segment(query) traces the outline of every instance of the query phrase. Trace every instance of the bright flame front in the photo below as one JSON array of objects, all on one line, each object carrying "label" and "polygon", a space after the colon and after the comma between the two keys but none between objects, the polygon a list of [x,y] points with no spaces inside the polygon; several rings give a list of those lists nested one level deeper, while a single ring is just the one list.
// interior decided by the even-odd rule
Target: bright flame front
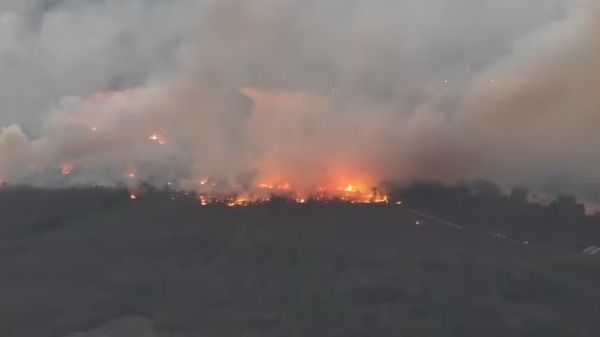
[{"label": "bright flame front", "polygon": [[330,187],[334,184],[321,184],[311,189],[302,192],[291,182],[283,180],[269,181],[262,181],[246,191],[233,190],[228,193],[217,193],[210,189],[216,185],[210,182],[210,179],[203,178],[198,180],[198,185],[200,189],[199,198],[201,205],[206,206],[212,204],[225,204],[232,207],[239,206],[247,206],[272,201],[274,197],[282,198],[288,202],[303,204],[313,202],[320,202],[324,203],[335,202],[343,202],[355,204],[386,203],[389,201],[388,195],[377,188],[367,188],[368,185],[355,182],[348,184],[343,184],[337,187]]}]

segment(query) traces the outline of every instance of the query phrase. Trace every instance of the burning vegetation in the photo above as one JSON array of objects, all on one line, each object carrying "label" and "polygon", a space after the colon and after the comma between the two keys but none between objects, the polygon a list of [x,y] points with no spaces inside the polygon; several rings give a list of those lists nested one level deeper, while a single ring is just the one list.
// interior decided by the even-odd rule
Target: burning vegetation
[{"label": "burning vegetation", "polygon": [[[227,187],[215,180],[203,178],[198,180],[196,188],[192,189],[180,188],[171,182],[167,183],[167,188],[173,190],[174,194],[173,198],[181,197],[196,198],[201,206],[216,205],[226,205],[232,207],[259,205],[276,201],[299,204],[312,203],[338,203],[361,204],[383,204],[389,202],[388,194],[381,188],[362,188],[358,185],[348,185],[335,188],[319,186],[311,191],[302,193],[295,189],[293,184],[288,182],[282,183],[260,183],[252,187],[244,189],[240,186]],[[130,190],[130,199],[135,200],[144,194],[143,188],[133,186]]]},{"label": "burning vegetation", "polygon": [[70,164],[63,164],[62,166],[61,164],[60,170],[62,175],[67,176],[72,174],[74,169],[74,166]]},{"label": "burning vegetation", "polygon": [[[108,186],[125,185],[130,192],[129,199],[134,200],[144,197],[144,185],[158,187],[163,186],[182,195],[195,195],[201,205],[224,204],[231,206],[243,206],[260,204],[277,199],[300,204],[313,202],[376,203],[387,203],[389,198],[385,190],[377,185],[386,174],[376,169],[377,165],[362,157],[349,154],[343,146],[324,153],[309,151],[315,144],[302,142],[301,151],[294,147],[297,143],[289,144],[277,151],[269,151],[275,142],[265,140],[258,148],[262,150],[259,155],[252,155],[252,150],[237,142],[229,144],[241,152],[230,157],[218,155],[205,157],[206,153],[212,154],[212,147],[218,148],[213,138],[187,139],[180,131],[184,124],[173,124],[171,120],[160,115],[147,117],[136,110],[136,99],[147,92],[140,89],[94,95],[80,103],[72,113],[74,122],[68,126],[79,131],[72,132],[83,138],[70,140],[74,149],[81,143],[85,148],[83,154],[68,155],[69,161],[64,160],[54,166],[63,177],[59,187],[86,184],[94,185],[94,179],[106,159],[105,154],[109,155],[108,165],[102,166],[109,169]],[[282,118],[275,111],[281,111],[277,107],[268,109],[261,106],[269,103],[278,102],[281,95],[265,91],[258,94],[249,89],[242,93],[237,93],[230,99],[235,102],[241,99],[243,107],[234,107],[233,111],[251,111],[259,125],[268,125],[267,120],[272,117]],[[234,133],[239,134],[256,126],[251,120],[233,129]],[[131,128],[114,128],[130,119],[136,122]],[[129,151],[122,157],[112,149],[116,145]],[[259,109],[245,104],[247,99],[258,104]],[[296,105],[307,109],[306,103],[293,101]],[[271,131],[279,130],[282,125],[276,124]],[[102,120],[108,114],[112,119]],[[180,152],[185,152],[183,157],[178,157]],[[220,133],[214,137],[226,137]],[[102,159],[91,160],[95,156]],[[105,151],[110,145],[110,151]],[[322,107],[325,114],[327,109]]]}]

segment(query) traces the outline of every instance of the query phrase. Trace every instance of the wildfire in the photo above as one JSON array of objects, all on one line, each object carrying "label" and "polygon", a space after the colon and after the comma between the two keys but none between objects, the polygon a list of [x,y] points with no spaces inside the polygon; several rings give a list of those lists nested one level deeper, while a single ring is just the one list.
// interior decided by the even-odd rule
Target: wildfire
[{"label": "wildfire", "polygon": [[[319,203],[323,203],[340,202],[352,204],[388,204],[389,201],[387,196],[378,197],[368,196],[363,196],[359,198],[352,199],[346,198],[341,198],[329,196],[311,196],[308,198],[298,196],[295,198],[284,198],[288,203],[301,205],[318,202]],[[254,197],[251,199],[245,197],[243,198],[214,198],[200,197],[200,204],[203,206],[214,204],[223,204],[232,207],[240,207],[264,204],[273,201],[272,196],[263,198],[258,197]]]},{"label": "wildfire", "polygon": [[162,145],[166,144],[166,141],[164,137],[156,133],[149,136],[149,138],[150,140],[157,143],[157,144]]},{"label": "wildfire", "polygon": [[[309,150],[320,143],[309,143],[300,149],[292,148],[288,154],[286,149],[280,148],[284,156],[263,156],[250,167],[231,167],[232,171],[243,169],[243,174],[228,174],[224,177],[212,176],[212,171],[202,171],[193,176],[186,176],[190,170],[182,170],[183,177],[178,177],[179,170],[164,177],[151,181],[160,184],[166,181],[169,187],[174,186],[173,190],[186,187],[194,196],[204,194],[200,199],[201,204],[221,203],[236,206],[248,205],[273,200],[273,196],[282,197],[290,201],[300,204],[315,202],[388,203],[388,198],[385,192],[373,188],[383,173],[371,163],[334,148],[314,158],[308,156],[317,155]],[[311,94],[279,92],[254,88],[246,88],[240,91],[255,101],[253,112],[257,117],[276,125],[286,114],[273,113],[286,110],[290,106],[298,106],[307,107],[298,110],[315,112],[315,118],[322,113],[330,111],[331,97]],[[150,124],[133,137],[149,147],[165,151],[177,142],[177,137],[170,133],[169,124]],[[145,94],[149,88],[143,88],[96,94],[85,100],[83,104],[101,107],[105,104],[115,104],[124,111],[129,111],[127,103],[141,94]],[[146,172],[143,166],[136,166],[122,171],[117,171],[128,187],[134,186],[156,170]],[[82,131],[90,133],[105,132],[106,124],[97,119],[90,118],[88,123],[82,125]],[[242,184],[234,179],[245,174],[247,168],[259,173],[254,182],[248,187],[249,180]],[[66,176],[82,169],[71,165],[62,165],[59,172]],[[333,86],[331,93],[337,95],[343,91],[339,86]],[[258,142],[257,147],[267,154],[271,153],[269,147],[262,148]],[[131,193],[131,200],[138,199],[138,193]],[[281,134],[285,136],[288,131],[283,124]],[[142,165],[135,161],[131,161],[130,165]],[[229,193],[234,196],[222,196],[221,193]],[[303,157],[311,160],[303,163]],[[168,162],[162,167],[170,167]],[[293,128],[295,123],[288,123]],[[252,122],[260,123],[261,119]],[[96,136],[88,134],[92,139]],[[216,168],[220,168],[218,164],[214,164]],[[312,162],[320,164],[315,166]]]},{"label": "wildfire", "polygon": [[207,201],[206,197],[202,196],[200,198],[201,205],[204,206],[208,205],[208,199]]},{"label": "wildfire", "polygon": [[67,176],[72,174],[74,169],[73,165],[69,164],[62,164],[60,168],[61,174]]},{"label": "wildfire", "polygon": [[247,206],[251,203],[250,202],[247,198],[237,198],[237,199],[229,201],[227,204],[230,207],[243,206]]},{"label": "wildfire", "polygon": [[134,200],[138,200],[140,196],[143,191],[142,189],[136,187],[128,189],[129,193],[129,199],[133,201]]},{"label": "wildfire", "polygon": [[346,185],[343,189],[343,191],[352,193],[356,192],[360,192],[359,191],[356,186],[352,185]]},{"label": "wildfire", "polygon": [[[366,184],[361,184],[357,179],[351,184],[340,184],[338,188],[327,188],[335,184],[320,184],[311,190],[304,189],[299,191],[293,183],[286,181],[263,181],[250,187],[245,185],[231,184],[228,189],[225,184],[217,184],[213,178],[204,177],[195,179],[195,184],[185,184],[189,189],[180,191],[174,190],[172,192],[181,193],[181,197],[192,197],[202,206],[249,207],[262,205],[274,202],[280,203],[302,205],[338,203],[355,204],[391,204],[388,195],[383,191],[376,188],[368,189]],[[139,198],[139,193],[132,191],[132,200]],[[395,206],[402,203],[394,201]],[[172,197],[173,201],[178,197]]]},{"label": "wildfire", "polygon": [[274,190],[291,190],[292,188],[292,184],[288,182],[280,182],[278,183],[262,183],[257,186],[261,189]]},{"label": "wildfire", "polygon": [[[380,192],[375,188],[371,189],[372,193],[363,193],[368,189],[361,186],[368,186],[354,183],[342,185],[343,187],[330,189],[324,184],[310,191],[302,193],[295,191],[293,184],[287,181],[267,182],[264,181],[255,185],[256,186],[239,195],[234,191],[241,192],[241,189],[234,189],[230,195],[213,194],[206,191],[198,197],[201,205],[206,206],[212,204],[220,204],[232,207],[247,206],[256,205],[272,201],[274,197],[279,197],[290,203],[301,204],[305,204],[313,202],[327,203],[334,202],[342,202],[356,204],[369,204],[388,203],[389,201],[387,194]],[[209,185],[209,179],[202,178],[198,180],[200,186],[204,186]]]},{"label": "wildfire", "polygon": [[137,177],[137,170],[133,168],[130,168],[123,173],[124,177],[128,179],[136,179]]}]

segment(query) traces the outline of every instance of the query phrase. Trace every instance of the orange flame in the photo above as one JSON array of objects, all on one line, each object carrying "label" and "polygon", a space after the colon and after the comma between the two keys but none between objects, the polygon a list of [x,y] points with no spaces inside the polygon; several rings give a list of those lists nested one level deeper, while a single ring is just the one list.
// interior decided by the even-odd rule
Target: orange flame
[{"label": "orange flame", "polygon": [[345,185],[347,186],[343,188],[343,191],[348,192],[357,192],[359,191],[356,186],[349,184],[350,185]]},{"label": "orange flame", "polygon": [[72,174],[74,169],[73,165],[69,164],[64,164],[60,166],[61,174],[66,176]]},{"label": "orange flame", "polygon": [[[213,203],[224,204],[232,207],[253,205],[271,201],[273,196],[282,196],[290,202],[300,204],[304,204],[311,201],[322,202],[330,202],[334,200],[351,203],[388,203],[389,198],[386,194],[376,188],[367,188],[368,184],[360,182],[359,179],[347,180],[353,182],[344,184],[330,183],[322,183],[313,188],[305,188],[301,191],[296,190],[296,185],[286,180],[280,179],[264,180],[247,190],[247,194],[227,196],[211,195],[210,188],[209,179],[202,178],[197,180],[205,193],[200,196],[200,203],[205,206]],[[236,188],[232,188],[232,193],[242,192],[242,188],[239,186]],[[340,181],[343,179],[338,179],[335,181]]]}]

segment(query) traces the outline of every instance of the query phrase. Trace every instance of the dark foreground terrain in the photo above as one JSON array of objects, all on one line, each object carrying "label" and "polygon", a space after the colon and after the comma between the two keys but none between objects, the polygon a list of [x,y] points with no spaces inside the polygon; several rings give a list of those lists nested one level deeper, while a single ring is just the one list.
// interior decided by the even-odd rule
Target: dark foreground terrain
[{"label": "dark foreground terrain", "polygon": [[333,204],[291,205],[284,202],[247,208],[201,207],[194,200],[168,197],[144,197],[131,202],[122,191],[98,190],[60,191],[18,190],[0,193],[0,337],[44,336],[291,336],[541,336],[598,336],[600,332],[600,260],[581,256],[567,245],[554,247],[550,242],[520,242],[490,237],[485,230],[469,227],[461,230],[415,216],[410,205],[351,205]]}]

